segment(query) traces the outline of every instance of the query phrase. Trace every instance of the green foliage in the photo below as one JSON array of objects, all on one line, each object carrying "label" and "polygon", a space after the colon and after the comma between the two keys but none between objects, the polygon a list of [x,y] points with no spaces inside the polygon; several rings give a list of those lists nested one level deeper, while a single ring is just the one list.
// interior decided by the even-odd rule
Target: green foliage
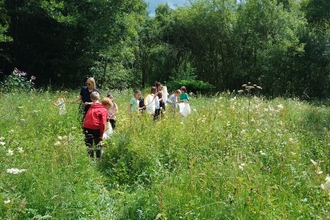
[{"label": "green foliage", "polygon": [[170,89],[174,91],[174,90],[178,89],[182,86],[185,86],[189,92],[190,92],[199,93],[197,92],[204,93],[209,92],[216,87],[207,82],[204,82],[200,80],[191,79],[189,80],[184,80],[172,81],[167,84]]},{"label": "green foliage", "polygon": [[3,82],[0,82],[1,88],[2,86],[1,90],[4,92],[10,93],[11,92],[18,92],[23,91],[27,92],[35,90],[34,89],[34,81],[36,78],[36,77],[32,75],[29,80],[28,76],[27,78],[27,73],[26,73],[15,68],[11,75],[7,76]]},{"label": "green foliage", "polygon": [[[0,123],[0,210],[0,219],[148,219],[274,219],[328,219],[329,201],[329,193],[320,187],[329,171],[328,146],[330,138],[329,126],[330,114],[326,106],[313,106],[299,100],[285,99],[266,100],[256,97],[233,97],[227,94],[223,94],[210,98],[201,97],[191,100],[192,114],[184,118],[169,110],[155,123],[149,115],[129,116],[126,110],[132,91],[113,92],[120,111],[117,116],[117,129],[110,140],[106,141],[107,147],[101,161],[90,160],[83,142],[84,138],[77,119],[78,106],[67,104],[67,115],[58,115],[58,110],[52,103],[59,94],[55,93],[2,94],[0,108],[3,117]],[[69,100],[74,99],[76,93],[61,93]],[[250,124],[246,118],[250,114]],[[15,175],[13,171],[22,171]]]}]

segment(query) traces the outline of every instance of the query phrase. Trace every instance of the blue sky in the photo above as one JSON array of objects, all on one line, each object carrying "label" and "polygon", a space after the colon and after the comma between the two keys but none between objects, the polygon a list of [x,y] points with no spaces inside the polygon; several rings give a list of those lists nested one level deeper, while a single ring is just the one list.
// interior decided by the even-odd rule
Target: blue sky
[{"label": "blue sky", "polygon": [[171,8],[175,8],[175,4],[179,5],[183,5],[185,2],[185,0],[144,0],[149,3],[149,6],[148,11],[149,11],[151,16],[155,15],[154,14],[155,8],[156,8],[158,4],[165,4],[167,2]]}]

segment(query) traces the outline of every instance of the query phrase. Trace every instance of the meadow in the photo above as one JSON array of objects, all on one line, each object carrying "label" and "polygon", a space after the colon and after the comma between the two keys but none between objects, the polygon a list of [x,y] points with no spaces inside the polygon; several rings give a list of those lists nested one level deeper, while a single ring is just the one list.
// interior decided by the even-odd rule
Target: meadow
[{"label": "meadow", "polygon": [[93,160],[88,157],[81,128],[77,105],[66,104],[67,115],[59,115],[58,108],[52,104],[58,96],[63,96],[68,100],[73,100],[79,92],[58,93],[42,92],[0,94],[0,219],[260,219],[330,219],[329,179],[325,180],[329,171],[330,112],[328,106],[314,105],[295,99],[276,99],[268,100],[261,97],[239,97],[226,93],[219,94],[212,97],[195,97],[191,99],[192,114],[184,118],[168,110],[160,120],[153,122],[151,117],[146,115],[131,118],[127,113],[127,104],[131,97],[131,91],[114,92],[115,98],[120,110],[117,119],[117,129],[107,146],[101,160]]}]

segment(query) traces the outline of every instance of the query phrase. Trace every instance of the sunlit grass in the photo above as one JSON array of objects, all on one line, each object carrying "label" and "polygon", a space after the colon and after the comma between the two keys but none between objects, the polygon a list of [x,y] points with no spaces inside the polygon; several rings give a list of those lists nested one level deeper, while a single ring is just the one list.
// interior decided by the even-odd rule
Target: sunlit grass
[{"label": "sunlit grass", "polygon": [[[158,121],[153,122],[152,117],[146,115],[131,117],[127,114],[127,104],[131,96],[131,92],[112,91],[119,106],[117,129],[111,140],[107,141],[107,147],[101,161],[94,161],[87,157],[80,125],[77,105],[66,104],[67,114],[61,116],[53,103],[59,93],[40,93],[3,95],[0,100],[1,119],[0,124],[0,159],[0,217],[6,219],[48,218],[61,219],[250,219],[328,219],[329,197],[328,192],[320,187],[329,171],[329,167],[330,111],[324,106],[316,107],[297,100],[251,98],[249,110],[248,99],[243,97],[237,98],[224,94],[211,98],[192,98],[191,105],[193,110],[191,115],[184,118],[169,111]],[[16,168],[22,172],[15,174],[6,172],[12,168]],[[77,95],[72,92],[65,95],[68,101]]]}]

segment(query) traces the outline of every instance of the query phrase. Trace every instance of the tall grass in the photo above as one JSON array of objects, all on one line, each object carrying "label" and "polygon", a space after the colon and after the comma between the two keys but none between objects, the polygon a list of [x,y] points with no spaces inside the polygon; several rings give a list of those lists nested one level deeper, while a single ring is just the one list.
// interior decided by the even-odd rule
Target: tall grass
[{"label": "tall grass", "polygon": [[[96,162],[88,158],[84,144],[77,112],[77,106],[67,104],[68,115],[58,116],[58,109],[51,105],[57,94],[45,93],[36,93],[25,95],[3,95],[0,101],[1,118],[0,123],[0,137],[4,137],[4,146],[0,146],[0,217],[7,219],[42,218],[65,219],[263,219],[327,219],[329,215],[329,194],[320,188],[329,170],[329,132],[330,113],[328,108],[312,106],[298,100],[290,100],[277,99],[269,101],[252,97],[249,110],[248,98],[232,98],[225,94],[210,98],[196,98],[191,101],[191,106],[195,111],[189,116],[184,118],[169,111],[159,120],[154,123],[150,116],[145,115],[130,117],[127,113],[127,103],[131,95],[126,92],[115,92],[116,101],[119,106],[117,129],[111,140],[107,141],[107,147],[101,160]],[[6,173],[9,168],[27,169],[19,174]],[[67,98],[72,99],[75,93],[68,93]]]}]

